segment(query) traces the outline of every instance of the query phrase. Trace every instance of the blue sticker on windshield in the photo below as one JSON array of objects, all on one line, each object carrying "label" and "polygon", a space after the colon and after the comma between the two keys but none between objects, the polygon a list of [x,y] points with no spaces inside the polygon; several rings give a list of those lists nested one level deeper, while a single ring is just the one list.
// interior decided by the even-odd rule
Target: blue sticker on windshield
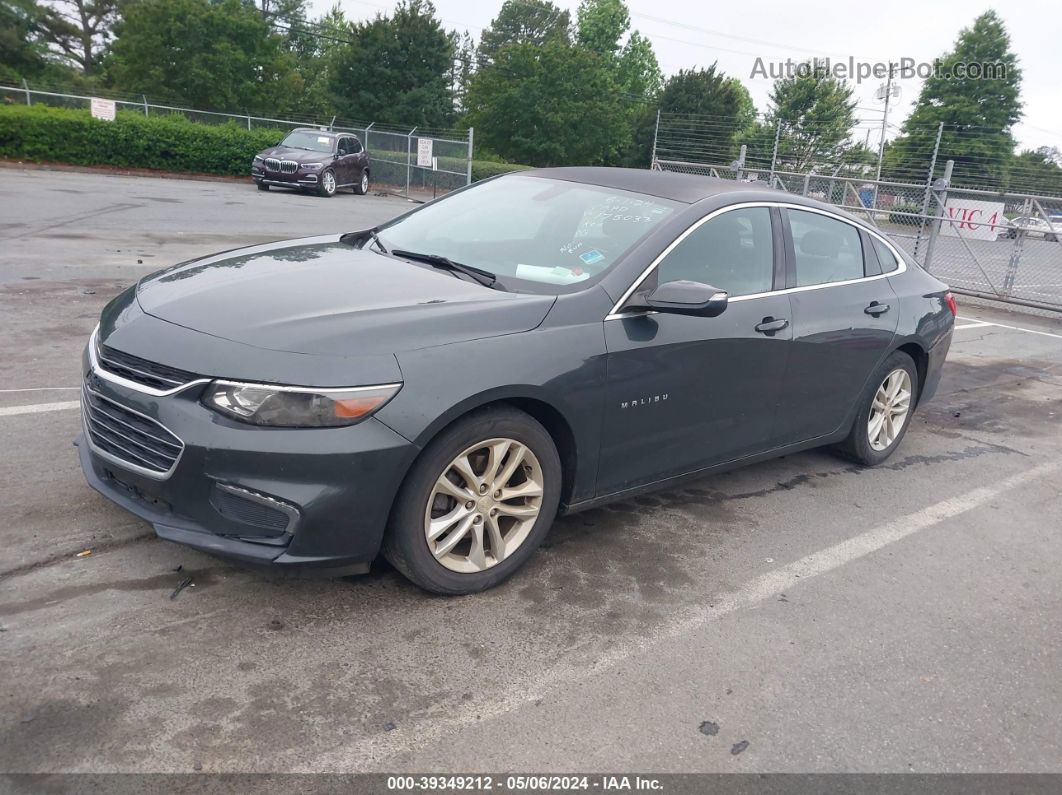
[{"label": "blue sticker on windshield", "polygon": [[591,265],[604,259],[604,256],[599,250],[593,249],[580,255],[579,257],[586,265]]}]

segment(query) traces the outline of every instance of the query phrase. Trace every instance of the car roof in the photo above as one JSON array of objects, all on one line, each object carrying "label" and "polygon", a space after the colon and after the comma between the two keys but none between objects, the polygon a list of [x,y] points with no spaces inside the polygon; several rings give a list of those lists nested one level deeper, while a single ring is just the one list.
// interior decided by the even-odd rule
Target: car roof
[{"label": "car roof", "polygon": [[874,228],[862,219],[834,205],[770,187],[763,183],[740,181],[707,176],[645,169],[602,167],[554,167],[511,172],[512,175],[525,175],[569,181],[635,192],[689,204],[726,194],[732,203],[764,201],[783,202],[825,210],[869,228]]},{"label": "car roof", "polygon": [[310,132],[319,135],[323,135],[334,136],[342,134],[346,134],[353,135],[353,133],[347,133],[342,131],[326,130],[315,127],[296,127],[289,132]]}]

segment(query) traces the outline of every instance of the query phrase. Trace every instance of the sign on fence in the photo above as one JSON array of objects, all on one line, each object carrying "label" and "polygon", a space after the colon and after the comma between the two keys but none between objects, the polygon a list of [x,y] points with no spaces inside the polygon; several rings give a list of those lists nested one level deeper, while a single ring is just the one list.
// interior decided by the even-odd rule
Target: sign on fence
[{"label": "sign on fence", "polygon": [[419,138],[417,152],[417,166],[429,168],[432,166],[433,150],[433,139],[429,138]]},{"label": "sign on fence", "polygon": [[90,108],[92,117],[104,120],[114,121],[116,114],[116,105],[115,101],[102,98],[92,97],[90,100]]},{"label": "sign on fence", "polygon": [[960,237],[968,239],[995,240],[999,232],[1006,228],[1006,219],[1004,215],[1004,204],[1000,202],[991,202],[951,197],[946,202],[947,217],[954,223],[941,222],[940,234],[945,236]]}]

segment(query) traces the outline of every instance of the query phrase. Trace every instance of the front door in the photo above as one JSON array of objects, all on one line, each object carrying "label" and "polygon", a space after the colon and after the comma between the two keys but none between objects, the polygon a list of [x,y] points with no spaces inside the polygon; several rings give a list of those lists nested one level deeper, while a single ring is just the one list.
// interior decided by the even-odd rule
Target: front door
[{"label": "front door", "polygon": [[675,280],[701,281],[728,292],[732,299],[724,312],[714,319],[661,313],[624,313],[603,323],[608,354],[606,400],[597,493],[603,495],[743,457],[776,446],[776,417],[790,349],[791,334],[789,297],[771,292],[784,277],[779,215],[766,207],[745,207],[712,216],[691,228],[638,290]]}]

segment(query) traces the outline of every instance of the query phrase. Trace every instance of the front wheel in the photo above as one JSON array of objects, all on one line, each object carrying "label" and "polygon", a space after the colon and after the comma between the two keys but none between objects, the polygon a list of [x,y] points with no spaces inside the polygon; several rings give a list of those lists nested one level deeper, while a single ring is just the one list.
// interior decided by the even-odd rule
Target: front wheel
[{"label": "front wheel", "polygon": [[330,197],[334,195],[337,188],[337,184],[334,172],[328,168],[321,176],[318,188],[318,193],[323,197]]},{"label": "front wheel", "polygon": [[498,584],[525,563],[545,537],[557,512],[561,485],[561,467],[557,450],[548,432],[533,417],[511,408],[499,407],[476,412],[452,424],[427,446],[409,473],[398,495],[383,546],[383,555],[413,582],[434,593],[454,595],[478,592]]},{"label": "front wheel", "polygon": [[898,447],[909,426],[919,388],[919,376],[914,362],[909,355],[901,351],[895,351],[877,368],[862,396],[853,426],[847,439],[839,445],[839,451],[847,457],[865,466],[875,466],[885,461]]},{"label": "front wheel", "polygon": [[268,191],[270,187],[269,185],[262,182],[257,183],[257,189],[260,191]]}]

